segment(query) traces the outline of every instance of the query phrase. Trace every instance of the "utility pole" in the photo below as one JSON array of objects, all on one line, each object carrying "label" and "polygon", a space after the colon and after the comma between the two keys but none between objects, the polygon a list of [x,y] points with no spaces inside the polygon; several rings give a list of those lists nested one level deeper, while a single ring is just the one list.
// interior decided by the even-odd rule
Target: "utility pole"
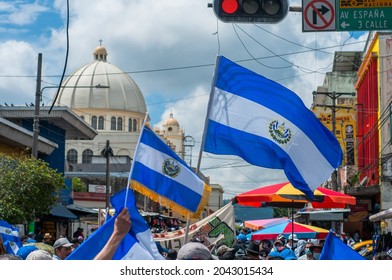
[{"label": "utility pole", "polygon": [[41,88],[42,66],[42,53],[38,53],[38,58],[37,75],[36,88],[35,105],[35,109],[33,125],[33,137],[32,152],[32,156],[36,158],[38,157],[38,147],[39,125],[40,104],[41,98]]},{"label": "utility pole", "polygon": [[[353,109],[353,107],[345,106],[337,106],[336,104],[336,100],[340,97],[346,95],[350,95],[354,97],[357,94],[354,92],[346,93],[338,93],[334,91],[332,92],[324,92],[314,91],[313,94],[314,97],[318,95],[327,95],[332,101],[332,105],[322,104],[314,104],[314,106],[322,107],[331,109],[332,127],[332,132],[336,137],[336,112],[340,109]],[[337,191],[337,171],[335,170],[331,176],[332,182],[332,190]]]},{"label": "utility pole", "polygon": [[109,207],[110,201],[109,202],[110,195],[109,191],[110,183],[109,185],[110,173],[110,156],[113,156],[113,152],[110,146],[110,142],[107,139],[105,148],[101,151],[101,155],[105,157],[106,157],[106,203],[105,205],[107,213],[108,214]]},{"label": "utility pole", "polygon": [[[315,91],[314,90],[313,95],[315,97],[320,94],[321,95],[325,95],[332,99],[332,105],[316,104],[313,105],[315,106],[322,107],[331,109],[332,127],[332,132],[335,137],[336,137],[336,112],[340,109],[353,109],[353,107],[345,106],[337,106],[336,104],[336,100],[340,97],[346,95],[350,95],[354,97],[356,94],[355,92],[349,93],[348,92],[342,93],[338,93],[334,91],[332,92],[327,92]],[[332,190],[337,191],[337,170],[334,170],[334,171],[331,175]],[[336,220],[331,222],[331,226],[335,231],[337,228],[337,224]],[[340,232],[344,231],[343,230],[343,225],[344,224],[340,223]]]}]

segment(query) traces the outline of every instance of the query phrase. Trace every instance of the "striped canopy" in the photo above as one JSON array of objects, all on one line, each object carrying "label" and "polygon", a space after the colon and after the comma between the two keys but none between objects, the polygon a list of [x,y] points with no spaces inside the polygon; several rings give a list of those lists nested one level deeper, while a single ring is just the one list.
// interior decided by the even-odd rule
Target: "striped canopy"
[{"label": "striped canopy", "polygon": [[288,239],[291,233],[296,234],[298,239],[325,239],[328,234],[329,230],[296,222],[292,223],[291,219],[287,221],[273,226],[269,227],[250,233],[250,240],[262,240],[266,239],[269,240],[273,239],[277,239],[278,236],[282,234]]},{"label": "striped canopy", "polygon": [[314,198],[312,201],[308,199],[304,193],[293,187],[291,183],[286,182],[258,188],[238,195],[233,199],[235,203],[242,205],[255,207],[268,206],[285,207],[302,208],[309,202],[313,208],[346,208],[347,205],[356,205],[356,198],[342,193],[325,188],[319,187],[314,191]]},{"label": "striped canopy", "polygon": [[244,221],[244,227],[246,227],[253,230],[258,230],[272,226],[278,224],[282,223],[288,220],[288,218],[284,217],[280,217],[282,218],[272,218],[268,219],[252,220]]}]

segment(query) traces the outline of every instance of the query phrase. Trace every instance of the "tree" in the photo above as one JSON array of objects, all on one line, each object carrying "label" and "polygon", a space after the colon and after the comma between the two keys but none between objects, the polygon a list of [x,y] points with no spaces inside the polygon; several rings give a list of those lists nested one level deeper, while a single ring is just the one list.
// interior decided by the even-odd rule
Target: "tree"
[{"label": "tree", "polygon": [[26,223],[44,215],[49,213],[50,208],[57,202],[58,196],[58,191],[64,187],[64,176],[53,169],[44,161],[26,156],[11,156],[0,154],[0,219],[4,220],[11,224],[19,224]]},{"label": "tree", "polygon": [[72,178],[72,188],[74,192],[87,192],[87,186],[80,178],[76,177]]},{"label": "tree", "polygon": [[288,214],[288,210],[287,208],[283,208],[273,207],[273,217],[288,217],[289,213]]}]

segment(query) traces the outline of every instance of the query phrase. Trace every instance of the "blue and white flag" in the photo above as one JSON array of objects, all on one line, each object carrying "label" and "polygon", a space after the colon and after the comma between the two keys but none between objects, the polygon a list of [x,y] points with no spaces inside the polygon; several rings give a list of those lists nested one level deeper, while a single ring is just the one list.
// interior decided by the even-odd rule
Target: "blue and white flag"
[{"label": "blue and white flag", "polygon": [[215,154],[239,156],[250,164],[263,167],[283,170],[291,184],[312,199],[313,191],[329,178],[332,173],[342,162],[342,150],[336,138],[317,118],[312,111],[307,108],[299,97],[293,92],[279,84],[255,73],[221,56],[218,59],[208,109],[206,128],[204,135],[204,151]]},{"label": "blue and white flag", "polygon": [[331,230],[328,234],[323,247],[319,260],[367,260],[357,252],[352,249],[352,248],[345,244],[340,239],[336,237],[332,231]]},{"label": "blue and white flag", "polygon": [[132,188],[153,200],[169,208],[185,215],[199,216],[208,200],[211,189],[208,185],[204,183],[182,159],[147,126],[144,126],[142,132],[133,160],[133,168],[130,175],[131,183]]},{"label": "blue and white flag", "polygon": [[0,235],[7,253],[10,254],[16,255],[16,254],[18,250],[22,245],[21,239],[19,235],[19,229],[11,225],[7,222],[2,220],[0,220]]},{"label": "blue and white flag", "polygon": [[92,260],[100,252],[107,242],[113,232],[115,219],[124,207],[125,200],[127,200],[126,205],[130,214],[131,222],[131,228],[129,234],[124,237],[113,257],[113,260],[162,260],[164,258],[159,252],[148,225],[137,209],[134,195],[131,189],[126,196],[126,188],[111,197],[111,205],[115,208],[116,214],[100,227],[91,235],[66,258],[66,260]]}]

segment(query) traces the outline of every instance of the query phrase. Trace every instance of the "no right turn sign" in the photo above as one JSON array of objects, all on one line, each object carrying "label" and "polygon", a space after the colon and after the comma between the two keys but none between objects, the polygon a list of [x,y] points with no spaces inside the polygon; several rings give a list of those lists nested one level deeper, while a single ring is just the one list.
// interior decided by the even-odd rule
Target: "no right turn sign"
[{"label": "no right turn sign", "polygon": [[336,31],[335,12],[335,0],[303,0],[302,6],[303,8],[303,32],[318,31]]}]

